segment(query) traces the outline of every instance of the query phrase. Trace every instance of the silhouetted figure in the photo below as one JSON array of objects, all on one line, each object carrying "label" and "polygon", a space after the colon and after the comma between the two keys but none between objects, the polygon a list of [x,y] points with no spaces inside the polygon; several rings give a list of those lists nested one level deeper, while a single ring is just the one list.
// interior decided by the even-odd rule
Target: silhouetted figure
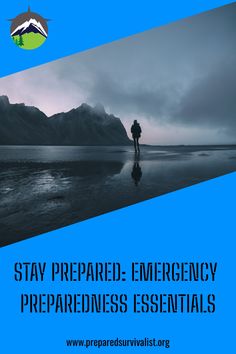
[{"label": "silhouetted figure", "polygon": [[139,183],[142,177],[142,171],[138,161],[135,161],[133,167],[133,169],[131,175],[133,179],[136,186],[138,186]]},{"label": "silhouetted figure", "polygon": [[133,125],[131,127],[131,131],[134,142],[134,146],[135,152],[139,152],[140,150],[139,143],[139,139],[141,136],[142,131],[140,125],[137,121],[138,120],[134,120]]}]

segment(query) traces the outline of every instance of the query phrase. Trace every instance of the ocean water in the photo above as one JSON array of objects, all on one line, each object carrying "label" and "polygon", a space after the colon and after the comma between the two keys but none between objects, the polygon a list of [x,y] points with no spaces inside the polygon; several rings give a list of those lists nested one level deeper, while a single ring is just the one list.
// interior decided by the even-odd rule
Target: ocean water
[{"label": "ocean water", "polygon": [[202,147],[180,146],[155,147],[149,146],[142,147],[139,155],[135,154],[132,147],[77,147],[1,146],[0,151],[0,247],[5,245],[77,222],[123,207],[195,184],[236,170],[236,146],[206,146]]}]

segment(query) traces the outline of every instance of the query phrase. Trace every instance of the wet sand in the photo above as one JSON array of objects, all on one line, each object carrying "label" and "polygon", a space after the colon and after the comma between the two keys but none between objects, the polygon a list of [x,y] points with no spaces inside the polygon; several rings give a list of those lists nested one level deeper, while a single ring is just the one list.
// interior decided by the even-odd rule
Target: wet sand
[{"label": "wet sand", "polygon": [[140,155],[135,155],[131,147],[13,147],[1,146],[0,151],[0,247],[77,222],[151,198],[170,192],[216,177],[232,172],[236,170],[236,146],[155,146],[143,146]]}]

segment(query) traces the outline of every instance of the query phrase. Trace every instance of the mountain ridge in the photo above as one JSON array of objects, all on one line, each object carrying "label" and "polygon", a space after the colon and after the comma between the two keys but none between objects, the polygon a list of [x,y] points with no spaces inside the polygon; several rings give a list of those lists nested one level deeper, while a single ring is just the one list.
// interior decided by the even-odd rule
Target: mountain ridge
[{"label": "mountain ridge", "polygon": [[35,33],[39,33],[45,37],[46,38],[47,38],[47,34],[42,25],[40,22],[32,18],[31,19],[26,21],[22,24],[17,27],[11,34],[11,36],[22,35],[26,33],[34,32]]},{"label": "mountain ridge", "polygon": [[95,146],[130,145],[131,142],[123,125],[120,119],[111,114],[106,113],[104,108],[100,103],[94,107],[84,104],[67,112],[63,112],[55,114],[49,117],[43,112],[36,107],[32,106],[27,106],[23,103],[11,104],[7,96],[0,96],[0,145],[56,145],[61,146],[65,145],[86,146]]}]

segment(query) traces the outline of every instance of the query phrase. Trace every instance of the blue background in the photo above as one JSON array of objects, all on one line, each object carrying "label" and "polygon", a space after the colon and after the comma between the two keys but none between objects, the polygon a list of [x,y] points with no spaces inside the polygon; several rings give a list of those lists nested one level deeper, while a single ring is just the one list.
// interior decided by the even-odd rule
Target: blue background
[{"label": "blue background", "polygon": [[[177,354],[212,353],[231,353],[235,351],[234,335],[235,303],[235,220],[236,174],[232,174],[121,210],[29,240],[0,249],[0,311],[1,315],[0,350],[5,354],[22,353],[26,354],[49,353],[64,353],[80,350],[65,347],[65,340],[69,338],[108,338],[155,337],[172,340],[169,352]],[[28,0],[13,1],[1,4],[0,23],[0,44],[1,56],[0,76],[6,75],[130,35],[223,5],[232,1],[185,1],[181,0],[111,1],[71,1],[61,2],[49,0],[30,0],[31,9],[52,20],[49,24],[49,39],[40,49],[33,51],[22,51],[14,45],[9,36],[10,23],[5,20],[27,10]],[[128,282],[120,285],[108,284],[53,285],[49,282],[38,284],[15,283],[13,279],[13,264],[18,261],[86,261],[119,261],[127,268],[132,261],[219,261],[219,267],[217,273],[216,283],[171,285],[167,284],[158,285],[151,283],[134,285]],[[217,312],[213,315],[116,315],[35,315],[24,316],[20,314],[20,294],[24,292],[110,292],[125,292],[129,294],[140,292],[190,292],[215,293],[217,297]],[[127,352],[150,352],[151,348],[121,348]],[[121,349],[109,348],[100,350],[117,352]],[[98,349],[89,349],[92,353]]]},{"label": "blue background", "polygon": [[[65,347],[65,339],[103,338],[110,339],[119,337],[124,338],[154,337],[171,340],[171,347],[168,352],[178,354],[233,353],[235,349],[234,335],[235,331],[235,223],[236,173],[229,175],[114,212],[109,214],[7,247],[0,250],[0,281],[1,285],[0,300],[1,321],[0,344],[3,353],[22,353],[26,354],[75,352],[82,349]],[[92,261],[120,261],[127,270],[132,261],[205,261],[219,262],[215,283],[193,283],[175,284],[135,283],[128,282],[118,285],[113,283],[103,284],[86,283],[76,284],[53,285],[48,281],[40,284],[16,283],[13,279],[13,263],[19,261],[45,261],[49,262],[66,261]],[[113,315],[101,314],[79,315],[46,315],[20,315],[20,296],[21,292],[43,292],[116,293],[126,292],[131,295],[136,292],[163,293],[167,292],[180,293],[216,293],[216,313],[212,315],[198,314],[187,315],[175,314],[138,314]],[[151,352],[151,348],[122,348],[123,352]],[[99,351],[120,352],[120,348],[107,348]],[[91,348],[89,352],[97,352],[97,348]]]},{"label": "blue background", "polygon": [[[226,4],[232,3],[234,1],[218,0],[120,0],[88,0],[84,1],[72,0],[63,1],[47,0],[13,0],[2,2],[0,16],[0,50],[1,56],[0,77],[25,69],[51,61],[59,58],[103,44],[158,26]],[[31,10],[37,12],[44,17],[52,20],[49,24],[49,35],[48,39],[44,45],[35,51],[26,51],[16,47],[10,37],[10,22],[5,20],[12,19],[20,13],[26,12],[29,4],[31,5]]]}]

